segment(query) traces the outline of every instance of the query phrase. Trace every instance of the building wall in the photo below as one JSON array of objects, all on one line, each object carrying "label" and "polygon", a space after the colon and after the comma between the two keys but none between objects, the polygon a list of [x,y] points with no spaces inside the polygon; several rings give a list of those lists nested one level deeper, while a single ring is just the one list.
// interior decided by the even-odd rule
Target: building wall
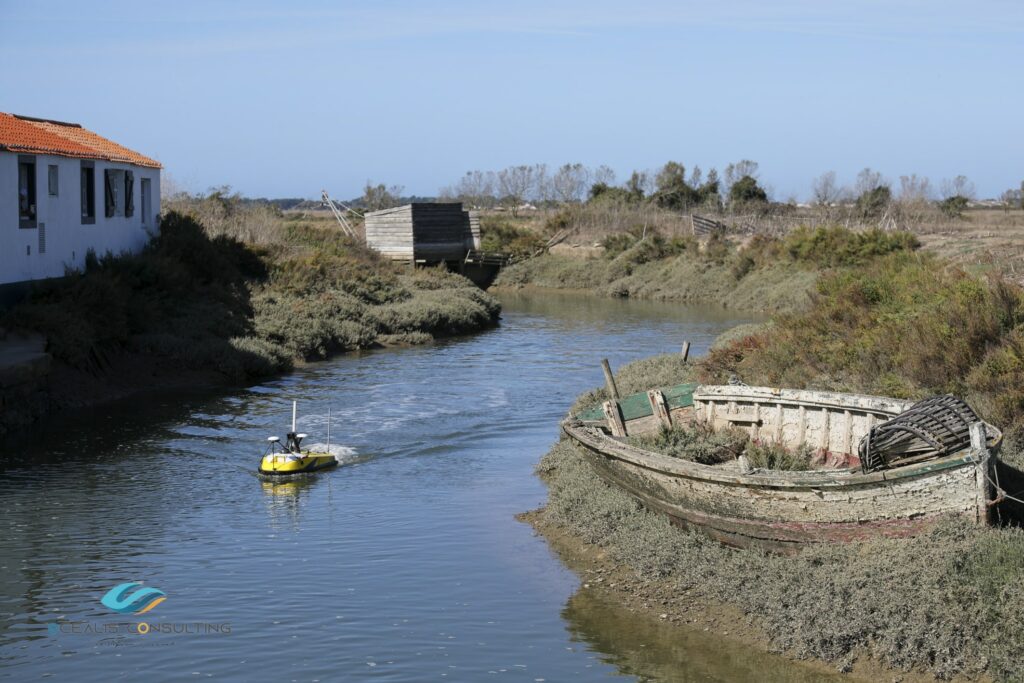
[{"label": "building wall", "polygon": [[[139,251],[156,231],[156,219],[160,210],[160,169],[94,159],[95,205],[95,224],[82,224],[80,179],[81,159],[39,154],[34,155],[36,166],[36,228],[19,228],[18,203],[18,154],[0,150],[0,285],[63,276],[67,268],[83,269],[87,251],[92,248],[98,255]],[[106,169],[131,170],[134,175],[134,216],[105,216],[104,173]],[[54,197],[48,194],[48,166],[52,164],[58,166],[58,195]],[[147,215],[143,216],[142,181],[149,178],[151,204]]]}]

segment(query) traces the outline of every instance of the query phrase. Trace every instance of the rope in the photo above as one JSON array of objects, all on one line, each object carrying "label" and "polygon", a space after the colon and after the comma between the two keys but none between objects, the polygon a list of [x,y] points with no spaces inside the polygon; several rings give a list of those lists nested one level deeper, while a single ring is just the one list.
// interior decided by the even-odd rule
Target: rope
[{"label": "rope", "polygon": [[994,488],[997,492],[996,500],[988,501],[990,505],[1001,501],[1001,499],[1008,499],[1018,503],[1024,504],[1024,500],[1021,499],[1009,494],[1003,489],[1001,487],[998,482],[993,480],[986,471],[985,475],[987,480]]}]

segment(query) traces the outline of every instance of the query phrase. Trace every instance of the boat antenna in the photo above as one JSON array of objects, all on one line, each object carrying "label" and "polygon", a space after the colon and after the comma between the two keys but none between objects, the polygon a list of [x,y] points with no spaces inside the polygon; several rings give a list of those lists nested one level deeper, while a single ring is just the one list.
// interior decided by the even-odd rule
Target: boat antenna
[{"label": "boat antenna", "polygon": [[293,433],[296,432],[297,404],[297,401],[293,401],[292,421],[291,430]]},{"label": "boat antenna", "polygon": [[331,408],[328,409],[327,434],[327,451],[329,455],[331,453],[330,448],[331,419]]}]

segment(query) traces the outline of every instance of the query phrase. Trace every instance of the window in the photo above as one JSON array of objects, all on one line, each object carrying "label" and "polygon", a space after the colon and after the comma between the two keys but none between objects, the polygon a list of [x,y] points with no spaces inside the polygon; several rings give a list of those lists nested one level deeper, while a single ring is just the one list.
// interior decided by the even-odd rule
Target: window
[{"label": "window", "polygon": [[126,176],[126,172],[122,170],[108,169],[104,171],[105,201],[105,217],[124,216],[126,207],[125,200]]},{"label": "window", "polygon": [[53,164],[48,165],[48,194],[51,196],[58,196],[58,166]]},{"label": "window", "polygon": [[36,168],[35,157],[31,156],[19,155],[18,160],[18,196],[19,218],[19,228],[35,228],[37,215],[36,198]]},{"label": "window", "polygon": [[95,224],[95,179],[94,162],[90,161],[81,161],[80,183],[81,187],[81,224]]}]

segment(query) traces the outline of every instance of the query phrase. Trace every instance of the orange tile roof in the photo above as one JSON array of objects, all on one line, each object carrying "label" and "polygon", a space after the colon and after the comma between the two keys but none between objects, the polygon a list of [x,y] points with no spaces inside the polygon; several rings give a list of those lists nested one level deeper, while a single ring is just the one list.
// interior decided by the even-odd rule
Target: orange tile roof
[{"label": "orange tile roof", "polygon": [[160,163],[79,126],[81,125],[23,117],[0,112],[0,149],[18,153],[49,154],[79,158],[98,159],[156,168],[162,168]]}]

